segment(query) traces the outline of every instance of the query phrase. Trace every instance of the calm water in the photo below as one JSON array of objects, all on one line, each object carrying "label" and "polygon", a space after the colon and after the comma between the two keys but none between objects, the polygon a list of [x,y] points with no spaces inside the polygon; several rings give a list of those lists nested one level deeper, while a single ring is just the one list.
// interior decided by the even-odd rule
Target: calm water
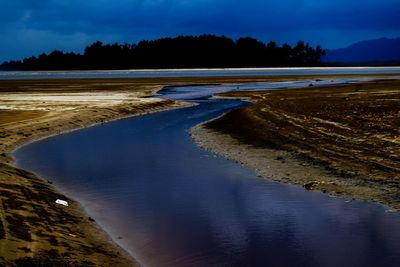
[{"label": "calm water", "polygon": [[[320,80],[322,79],[314,80],[307,79],[295,81],[272,82],[247,83],[227,85],[201,85],[177,87],[176,86],[166,87],[160,91],[158,93],[157,97],[166,98],[177,100],[191,100],[208,99],[215,94],[220,93],[237,90],[264,90],[287,89],[307,87],[312,84],[314,86],[329,86],[348,83],[353,83],[363,81],[377,80],[372,78],[360,78],[337,78],[332,80],[330,79]],[[393,77],[389,78],[380,78],[383,79],[393,79]]]},{"label": "calm water", "polygon": [[229,69],[198,69],[176,70],[129,70],[107,71],[22,71],[12,71],[8,72],[4,71],[0,71],[0,79],[36,78],[112,78],[165,77],[188,77],[211,76],[240,76],[244,75],[253,76],[257,76],[264,75],[268,76],[281,75],[307,75],[330,74],[400,74],[400,67],[326,67],[324,68],[283,68]]},{"label": "calm water", "polygon": [[[67,195],[81,202],[91,216],[110,233],[113,238],[146,266],[361,266],[400,266],[400,217],[398,213],[387,212],[384,207],[369,203],[333,198],[320,193],[309,192],[299,187],[271,182],[257,178],[252,170],[199,149],[191,140],[187,131],[192,126],[243,105],[241,101],[221,100],[202,100],[197,106],[117,121],[46,139],[21,148],[14,153],[18,166],[31,170],[50,180]],[[190,95],[190,88],[168,88],[163,94],[179,97],[179,89]],[[199,88],[192,88],[193,94],[198,95]]]}]

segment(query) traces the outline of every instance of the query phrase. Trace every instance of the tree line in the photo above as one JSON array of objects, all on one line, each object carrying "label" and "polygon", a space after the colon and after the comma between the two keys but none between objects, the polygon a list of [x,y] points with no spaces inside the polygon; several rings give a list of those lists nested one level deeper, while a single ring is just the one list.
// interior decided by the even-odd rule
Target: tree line
[{"label": "tree line", "polygon": [[266,44],[250,37],[240,38],[236,40],[223,36],[209,35],[201,35],[199,36],[180,36],[173,38],[164,38],[153,40],[144,40],[134,44],[104,44],[98,41],[86,47],[83,54],[73,53],[67,53],[57,50],[47,54],[43,53],[39,57],[33,56],[17,61],[7,61],[0,65],[0,69],[7,70],[84,70],[137,69],[145,69],[154,68],[158,69],[173,68],[204,68],[269,67],[316,66],[320,65],[320,58],[326,53],[319,45],[314,48],[303,41],[299,41],[293,47],[288,44],[279,45],[272,40]]}]

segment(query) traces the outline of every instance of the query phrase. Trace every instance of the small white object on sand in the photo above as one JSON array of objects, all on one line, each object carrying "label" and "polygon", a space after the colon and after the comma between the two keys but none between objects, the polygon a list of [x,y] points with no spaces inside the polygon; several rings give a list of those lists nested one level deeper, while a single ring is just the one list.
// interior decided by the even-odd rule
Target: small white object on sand
[{"label": "small white object on sand", "polygon": [[65,205],[63,206],[68,206],[68,202],[64,200],[58,199],[54,202],[56,202],[56,204]]}]

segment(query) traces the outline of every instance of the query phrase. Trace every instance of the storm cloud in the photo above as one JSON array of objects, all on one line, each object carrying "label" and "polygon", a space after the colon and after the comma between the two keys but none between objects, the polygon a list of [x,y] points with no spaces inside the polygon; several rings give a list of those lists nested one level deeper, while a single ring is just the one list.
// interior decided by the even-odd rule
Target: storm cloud
[{"label": "storm cloud", "polygon": [[99,39],[106,42],[135,42],[141,39],[147,39],[184,34],[196,34],[209,33],[222,34],[235,38],[241,36],[252,36],[264,41],[273,40],[292,43],[300,39],[329,48],[341,47],[359,40],[375,38],[400,36],[400,21],[397,16],[400,12],[400,2],[396,0],[328,0],[322,1],[312,0],[185,0],[42,0],[15,0],[0,2],[0,32],[2,39],[0,46],[0,61],[19,58],[52,50],[56,48],[66,51],[81,51],[85,45]]}]

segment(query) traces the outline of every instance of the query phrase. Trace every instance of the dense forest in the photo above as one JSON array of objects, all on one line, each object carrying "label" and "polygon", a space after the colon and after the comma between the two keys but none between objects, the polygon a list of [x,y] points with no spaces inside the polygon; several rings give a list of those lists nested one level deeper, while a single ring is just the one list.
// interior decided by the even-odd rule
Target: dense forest
[{"label": "dense forest", "polygon": [[307,43],[300,41],[293,47],[287,44],[279,45],[272,41],[266,44],[250,37],[242,38],[236,40],[223,36],[207,35],[199,36],[180,36],[173,38],[165,38],[149,41],[145,40],[134,44],[104,44],[98,41],[86,47],[83,54],[71,53],[66,53],[56,50],[48,54],[43,53],[39,57],[34,56],[18,61],[8,61],[0,65],[0,69],[5,70],[67,70],[122,69],[146,69],[182,68],[259,67],[317,66],[325,52],[320,46],[312,47]]}]

